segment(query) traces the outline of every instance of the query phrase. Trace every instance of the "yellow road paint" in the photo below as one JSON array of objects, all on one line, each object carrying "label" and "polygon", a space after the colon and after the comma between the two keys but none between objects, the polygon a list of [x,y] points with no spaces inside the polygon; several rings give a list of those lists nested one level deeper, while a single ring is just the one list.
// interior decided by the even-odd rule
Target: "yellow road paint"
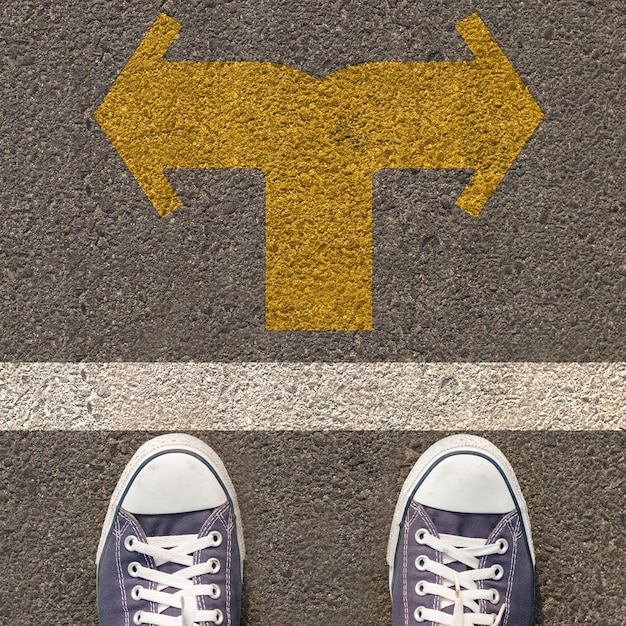
[{"label": "yellow road paint", "polygon": [[161,13],[95,112],[94,116],[160,215],[165,215],[182,204],[165,176],[164,168],[256,168],[264,172],[266,187],[266,329],[271,330],[370,330],[372,326],[372,177],[377,170],[388,168],[464,168],[475,172],[456,204],[472,216],[477,216],[544,115],[480,18],[474,13],[456,26],[475,58],[468,62],[376,62],[347,67],[319,80],[299,70],[268,62],[169,62],[162,58],[182,27],[173,19]]}]

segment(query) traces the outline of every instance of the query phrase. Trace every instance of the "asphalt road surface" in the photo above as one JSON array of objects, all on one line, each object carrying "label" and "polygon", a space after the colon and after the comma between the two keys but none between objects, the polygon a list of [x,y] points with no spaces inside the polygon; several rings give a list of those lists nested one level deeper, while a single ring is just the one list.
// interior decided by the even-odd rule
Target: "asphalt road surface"
[{"label": "asphalt road surface", "polygon": [[[0,261],[2,269],[0,356],[7,361],[219,360],[356,361],[622,361],[626,352],[625,261],[624,40],[623,2],[487,2],[331,1],[91,2],[5,0],[0,8],[2,109],[0,143],[3,165],[0,175]],[[472,58],[455,25],[477,11],[544,113],[544,117],[477,219],[453,205],[471,175],[465,170],[380,170],[373,179],[373,330],[369,332],[266,332],[265,327],[264,177],[258,170],[167,170],[184,205],[161,219],[95,120],[94,112],[161,11],[183,24],[165,59],[187,61],[272,61],[321,77],[348,65],[372,61],[454,61]]]},{"label": "asphalt road surface", "polygon": [[[0,357],[5,363],[56,362],[251,362],[251,377],[263,375],[262,363],[497,362],[626,362],[626,153],[624,140],[626,32],[623,1],[350,0],[128,0],[2,0],[0,8]],[[161,11],[182,24],[182,31],[164,56],[169,61],[260,61],[281,63],[320,78],[349,65],[382,61],[453,62],[473,59],[455,26],[476,11],[543,112],[542,120],[477,218],[454,205],[473,173],[466,169],[384,169],[373,175],[372,264],[373,331],[295,332],[266,330],[265,176],[256,169],[167,169],[166,174],[184,205],[161,219],[95,118],[94,113]],[[322,424],[319,431],[209,430],[202,421],[193,429],[223,456],[240,498],[247,548],[245,601],[247,626],[390,624],[385,558],[388,527],[401,484],[418,455],[445,432],[394,429],[393,419],[369,430],[337,431]],[[0,625],[96,626],[94,555],[108,499],[124,465],[149,434],[143,431],[146,416],[125,431],[99,430],[94,409],[106,404],[106,389],[95,401],[85,399],[77,419],[91,430],[57,430],[66,407],[42,392],[35,430],[0,417]],[[481,432],[504,450],[514,466],[529,505],[537,558],[537,624],[619,626],[626,623],[623,582],[626,577],[624,413],[600,429],[589,431],[549,431],[550,423],[528,421],[527,429]],[[579,387],[606,389],[596,370],[593,378],[566,391],[568,418],[584,430],[593,389],[577,396]],[[451,429],[450,416],[472,413],[471,405],[453,389],[432,389]],[[24,382],[3,367],[0,396]],[[512,379],[503,380],[498,403],[516,402]],[[227,388],[213,409],[222,419],[233,402]],[[314,406],[333,406],[330,396],[316,396]],[[603,408],[624,395],[620,389]]]}]

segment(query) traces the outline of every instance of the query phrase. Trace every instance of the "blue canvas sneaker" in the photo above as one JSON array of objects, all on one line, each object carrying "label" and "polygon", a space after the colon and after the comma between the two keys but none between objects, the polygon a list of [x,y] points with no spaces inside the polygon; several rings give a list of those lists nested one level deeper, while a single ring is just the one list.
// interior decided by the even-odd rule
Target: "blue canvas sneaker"
[{"label": "blue canvas sneaker", "polygon": [[421,456],[405,481],[396,507],[391,529],[387,555],[392,603],[392,626],[407,626],[418,623],[452,626],[486,625],[491,626],[531,626],[533,619],[534,593],[534,555],[527,508],[513,470],[504,456],[493,444],[478,436],[458,435],[442,439]]},{"label": "blue canvas sneaker", "polygon": [[213,450],[195,437],[180,434],[158,436],[141,446],[123,472],[110,503],[97,552],[98,611],[101,626],[130,626],[144,624],[159,626],[238,626],[240,622],[244,545],[239,510],[233,486],[221,461]]}]

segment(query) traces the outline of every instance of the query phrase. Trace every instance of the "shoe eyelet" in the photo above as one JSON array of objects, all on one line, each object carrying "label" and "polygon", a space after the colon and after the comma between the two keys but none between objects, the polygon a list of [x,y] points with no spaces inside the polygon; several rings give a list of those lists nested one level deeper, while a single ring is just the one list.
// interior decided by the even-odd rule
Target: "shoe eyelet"
[{"label": "shoe eyelet", "polygon": [[429,560],[425,555],[419,555],[415,560],[415,567],[420,571],[426,571],[426,566]]},{"label": "shoe eyelet", "polygon": [[211,584],[209,587],[210,589],[208,594],[211,599],[215,600],[220,598],[221,594],[221,590],[219,586],[215,584]]},{"label": "shoe eyelet", "polygon": [[209,573],[211,574],[215,574],[220,571],[221,566],[220,561],[216,558],[211,558],[206,562],[209,564],[210,568]]},{"label": "shoe eyelet", "polygon": [[124,546],[126,550],[130,552],[134,552],[135,551],[133,546],[137,539],[134,535],[130,535],[125,538],[124,542]]},{"label": "shoe eyelet", "polygon": [[508,550],[509,545],[506,539],[500,537],[497,541],[497,545],[498,549],[497,553],[500,554],[505,554]]},{"label": "shoe eyelet", "polygon": [[490,598],[490,602],[495,605],[499,603],[500,599],[500,595],[498,591],[495,589],[491,589],[492,597]]},{"label": "shoe eyelet", "polygon": [[141,585],[137,585],[133,587],[131,591],[131,595],[132,599],[137,601],[141,600],[141,596],[140,595],[143,590],[143,588]]},{"label": "shoe eyelet", "polygon": [[142,611],[137,611],[133,616],[133,623],[136,625],[140,625],[144,623],[142,617]]},{"label": "shoe eyelet", "polygon": [[422,528],[416,531],[415,536],[415,540],[418,544],[423,545],[425,544],[425,539],[428,532],[426,529]]},{"label": "shoe eyelet", "polygon": [[136,577],[138,576],[138,572],[140,565],[138,562],[131,562],[128,567],[128,572],[131,577]]},{"label": "shoe eyelet", "polygon": [[493,569],[492,578],[494,580],[501,580],[504,574],[504,568],[500,565],[497,564],[493,566],[492,571]]},{"label": "shoe eyelet", "polygon": [[224,616],[221,610],[217,609],[215,611],[215,619],[213,620],[215,624],[219,626],[219,625],[223,623],[224,617]]},{"label": "shoe eyelet", "polygon": [[413,615],[415,620],[418,622],[424,622],[425,620],[424,611],[424,607],[420,606],[415,609],[415,610]]},{"label": "shoe eyelet", "polygon": [[209,533],[209,538],[210,538],[212,542],[211,547],[217,547],[221,545],[223,541],[223,538],[220,532],[216,531],[211,531],[213,532]]},{"label": "shoe eyelet", "polygon": [[417,595],[421,596],[425,596],[426,595],[425,584],[426,586],[426,581],[421,580],[416,583],[415,587],[415,591]]}]

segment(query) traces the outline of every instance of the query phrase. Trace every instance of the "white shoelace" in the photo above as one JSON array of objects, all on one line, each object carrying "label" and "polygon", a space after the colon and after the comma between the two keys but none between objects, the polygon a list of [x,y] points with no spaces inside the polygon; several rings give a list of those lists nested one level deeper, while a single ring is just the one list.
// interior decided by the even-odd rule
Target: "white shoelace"
[{"label": "white shoelace", "polygon": [[[127,537],[125,545],[128,550],[153,557],[157,567],[168,562],[176,563],[184,567],[171,574],[145,567],[135,561],[128,566],[129,574],[133,577],[156,583],[156,589],[150,589],[140,585],[134,586],[131,597],[157,603],[157,613],[142,611],[135,613],[133,617],[134,624],[147,624],[155,626],[198,626],[202,622],[212,622],[218,625],[223,623],[224,615],[219,609],[209,610],[199,610],[197,597],[206,596],[214,600],[220,597],[221,591],[218,585],[212,584],[198,585],[193,582],[194,577],[218,572],[221,566],[218,559],[212,558],[203,563],[193,565],[193,553],[198,550],[219,546],[222,542],[222,535],[215,531],[205,537],[199,538],[195,535],[185,535],[147,538],[147,544],[132,536]],[[180,617],[162,615],[163,611],[171,607],[182,610]],[[173,593],[164,592],[164,588],[172,588],[180,590]]]},{"label": "white shoelace", "polygon": [[[472,626],[477,625],[500,626],[507,605],[503,603],[498,613],[481,613],[479,601],[486,600],[495,605],[499,603],[499,595],[495,589],[479,589],[476,582],[486,580],[499,580],[505,573],[500,565],[479,569],[481,555],[503,554],[509,549],[506,540],[500,539],[494,543],[488,545],[485,539],[464,537],[443,534],[436,538],[422,528],[415,533],[417,543],[431,547],[443,555],[443,563],[439,563],[424,556],[418,556],[414,564],[418,570],[431,572],[441,577],[442,585],[420,580],[414,589],[418,596],[436,595],[441,597],[440,609],[455,606],[452,614],[437,610],[421,607],[416,608],[414,615],[417,622],[429,621],[445,626]],[[467,566],[467,570],[459,572],[448,566],[452,562],[460,562]],[[470,612],[464,612],[465,607]]]}]

